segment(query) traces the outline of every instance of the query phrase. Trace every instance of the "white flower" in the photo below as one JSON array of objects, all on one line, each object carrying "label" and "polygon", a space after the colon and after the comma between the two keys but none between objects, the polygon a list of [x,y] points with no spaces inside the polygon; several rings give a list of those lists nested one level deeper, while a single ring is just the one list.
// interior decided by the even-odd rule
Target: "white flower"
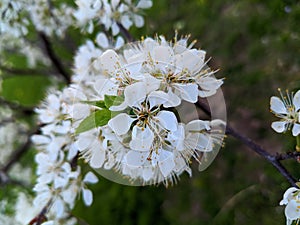
[{"label": "white flower", "polygon": [[19,193],[17,201],[15,207],[16,214],[15,215],[15,220],[21,224],[22,223],[28,224],[40,211],[41,210],[40,207],[33,206],[31,202],[31,199],[28,199],[28,198],[23,192]]},{"label": "white flower", "polygon": [[103,130],[93,129],[92,130],[79,134],[75,143],[76,146],[79,150],[84,158],[90,165],[90,166],[94,168],[101,168],[105,160],[107,148],[107,140],[99,133]]},{"label": "white flower", "polygon": [[197,102],[198,97],[207,97],[215,94],[217,89],[222,85],[223,81],[217,79],[213,76],[214,72],[207,67],[205,61],[205,52],[201,50],[195,49],[187,45],[186,39],[179,40],[174,43],[168,42],[162,37],[155,39],[148,38],[138,43],[134,43],[127,48],[119,55],[114,50],[109,50],[103,53],[100,58],[101,65],[104,74],[109,76],[106,81],[102,80],[97,81],[95,87],[101,96],[107,90],[103,87],[108,85],[114,95],[119,91],[124,91],[129,86],[138,81],[143,81],[148,88],[158,89],[168,94],[168,105],[163,105],[166,107],[172,107],[177,106],[184,100],[193,103]]},{"label": "white flower", "polygon": [[82,0],[78,0],[75,2],[78,8],[74,13],[74,15],[77,20],[78,25],[82,27],[86,27],[88,32],[92,33],[94,29],[94,25],[93,20],[105,26],[105,30],[111,30],[113,36],[117,35],[120,31],[119,23],[127,30],[134,24],[138,27],[142,27],[144,25],[144,21],[143,17],[139,15],[140,11],[152,7],[152,0],[143,0],[139,1],[136,5],[129,0],[124,1],[116,0],[102,0],[92,1],[90,0],[86,1]]},{"label": "white flower", "polygon": [[271,97],[270,104],[271,111],[278,117],[282,120],[274,122],[273,122],[271,126],[276,132],[281,133],[285,132],[290,129],[292,129],[292,132],[293,136],[298,136],[300,133],[300,90],[293,95],[293,94],[289,95],[288,91],[286,96],[281,95],[281,99],[275,96]]},{"label": "white flower", "polygon": [[300,189],[293,187],[290,188],[285,191],[283,198],[280,202],[280,205],[286,205],[285,211],[285,215],[287,220],[287,225],[291,225],[293,221],[297,220],[297,222],[300,218]]}]

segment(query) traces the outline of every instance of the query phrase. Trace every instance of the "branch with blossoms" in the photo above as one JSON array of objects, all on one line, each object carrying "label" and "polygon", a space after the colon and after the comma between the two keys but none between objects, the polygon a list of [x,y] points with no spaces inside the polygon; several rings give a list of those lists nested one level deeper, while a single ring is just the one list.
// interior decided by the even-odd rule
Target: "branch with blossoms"
[{"label": "branch with blossoms", "polygon": [[[0,13],[4,19],[0,46],[4,52],[13,49],[19,49],[19,53],[27,57],[29,70],[21,70],[3,66],[2,70],[11,73],[18,73],[30,71],[41,71],[32,69],[40,63],[47,67],[62,79],[64,83],[63,88],[53,85],[41,105],[33,110],[0,98],[1,103],[9,108],[31,116],[35,112],[39,126],[28,132],[20,147],[11,153],[1,168],[0,175],[1,183],[7,184],[14,180],[8,177],[8,172],[33,145],[36,150],[35,161],[37,165],[35,173],[36,179],[34,187],[35,197],[30,208],[31,220],[25,221],[31,225],[76,224],[77,219],[71,216],[77,199],[81,195],[85,205],[90,206],[93,201],[93,194],[88,185],[98,183],[97,173],[117,183],[128,185],[142,186],[162,183],[167,187],[176,183],[184,172],[192,176],[191,161],[197,161],[199,170],[204,170],[211,164],[222,145],[226,134],[240,141],[269,162],[282,174],[293,187],[287,190],[281,203],[287,205],[285,212],[288,224],[299,220],[299,190],[297,181],[280,161],[293,158],[298,160],[300,144],[300,91],[290,95],[271,98],[271,111],[281,120],[271,124],[275,132],[282,133],[291,130],[297,141],[296,152],[273,155],[250,139],[228,125],[226,118],[225,102],[220,88],[224,81],[215,77],[216,72],[208,66],[205,51],[194,47],[195,42],[190,43],[188,36],[178,38],[177,33],[173,40],[169,41],[162,35],[154,38],[148,37],[136,42],[130,31],[131,26],[141,27],[145,24],[141,13],[152,6],[152,0],[127,1],[75,0],[76,7],[63,3],[55,3],[36,0],[28,5],[24,2],[6,1],[0,6]],[[78,49],[75,56],[71,75],[54,48],[51,38],[63,38],[73,23],[80,34],[92,36],[95,40],[87,39]],[[30,46],[26,49],[21,49],[33,27],[43,46]],[[200,107],[210,118],[204,120],[198,113]],[[4,124],[14,122],[11,118],[1,118]],[[21,197],[16,206],[24,204],[25,200]],[[19,219],[13,219],[15,224],[19,223]],[[5,40],[8,46],[1,46]],[[203,104],[204,99],[209,104]]]}]

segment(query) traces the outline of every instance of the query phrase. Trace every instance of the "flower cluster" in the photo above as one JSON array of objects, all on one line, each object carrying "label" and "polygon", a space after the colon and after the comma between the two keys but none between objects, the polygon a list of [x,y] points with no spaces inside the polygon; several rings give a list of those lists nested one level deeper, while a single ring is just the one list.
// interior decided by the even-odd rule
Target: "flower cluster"
[{"label": "flower cluster", "polygon": [[190,159],[194,158],[200,162],[204,153],[212,152],[215,147],[220,147],[222,137],[217,136],[214,128],[224,126],[224,122],[217,120],[210,121],[194,120],[184,123],[176,108],[183,102],[196,103],[199,97],[206,97],[214,95],[223,82],[213,76],[214,72],[207,67],[205,60],[205,52],[188,45],[186,37],[171,43],[161,37],[156,39],[148,38],[138,43],[130,44],[119,53],[111,49],[102,53],[100,57],[94,60],[93,67],[97,68],[98,73],[93,78],[93,91],[89,88],[84,88],[82,83],[77,83],[77,87],[83,92],[88,99],[86,103],[94,107],[92,113],[75,126],[77,135],[76,144],[82,155],[93,168],[101,168],[108,169],[113,168],[133,181],[138,181],[142,184],[151,184],[163,182],[167,185],[174,182],[179,175],[184,171],[191,173],[190,166]]},{"label": "flower cluster", "polygon": [[[52,92],[48,95],[43,106],[35,110],[39,115],[40,122],[45,125],[41,129],[41,134],[32,135],[32,140],[39,151],[35,157],[37,165],[37,183],[34,188],[37,195],[34,201],[35,206],[40,206],[50,207],[50,214],[57,220],[68,218],[68,210],[73,208],[77,195],[82,192],[83,199],[86,205],[91,205],[93,199],[92,192],[85,185],[89,183],[98,183],[98,178],[92,172],[88,172],[82,179],[81,167],[77,165],[76,160],[78,151],[74,144],[70,113],[75,111],[73,104],[75,92],[71,87],[61,91]],[[87,108],[87,114],[90,108]],[[78,112],[77,117],[80,116]]]},{"label": "flower cluster", "polygon": [[137,27],[141,27],[144,25],[144,21],[143,17],[139,14],[141,10],[149,8],[152,6],[152,0],[140,0],[136,3],[134,3],[130,0],[95,0],[77,0],[75,4],[79,7],[74,13],[74,15],[77,20],[78,25],[82,27],[86,27],[88,32],[92,33],[94,29],[94,25],[93,20],[104,26],[106,30],[110,30],[115,37],[120,31],[120,25],[128,30],[133,24]]},{"label": "flower cluster", "polygon": [[54,2],[42,0],[35,0],[27,7],[29,13],[31,17],[31,20],[37,30],[43,32],[47,35],[50,36],[54,34],[58,36],[64,36],[65,30],[73,24],[74,22],[72,15],[74,10],[73,8],[65,3],[58,3],[58,1]]},{"label": "flower cluster", "polygon": [[289,95],[288,91],[286,96],[281,95],[281,99],[275,96],[271,97],[270,106],[271,110],[275,115],[281,119],[281,121],[273,122],[271,126],[276,132],[281,133],[285,132],[288,130],[292,129],[292,132],[293,136],[298,136],[300,133],[300,90],[293,95],[293,94]]}]

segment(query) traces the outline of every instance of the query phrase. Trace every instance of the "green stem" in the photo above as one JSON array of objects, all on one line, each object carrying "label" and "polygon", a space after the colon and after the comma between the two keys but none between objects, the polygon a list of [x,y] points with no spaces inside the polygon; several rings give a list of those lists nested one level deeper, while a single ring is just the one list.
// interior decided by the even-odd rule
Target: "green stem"
[{"label": "green stem", "polygon": [[297,136],[296,137],[296,151],[300,152],[300,135],[299,135]]}]

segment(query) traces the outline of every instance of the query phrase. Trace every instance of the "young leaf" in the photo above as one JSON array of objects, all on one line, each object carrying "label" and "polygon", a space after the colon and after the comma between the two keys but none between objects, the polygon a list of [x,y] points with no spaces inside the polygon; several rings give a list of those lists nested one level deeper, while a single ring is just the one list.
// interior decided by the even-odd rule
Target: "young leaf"
[{"label": "young leaf", "polygon": [[109,108],[114,105],[114,106],[116,105],[120,105],[122,102],[123,104],[124,98],[123,96],[119,96],[105,95],[104,97],[104,101],[106,108]]},{"label": "young leaf", "polygon": [[95,106],[102,108],[107,108],[103,100],[98,100],[100,101],[82,101],[82,103],[84,103]]},{"label": "young leaf", "polygon": [[82,133],[92,129],[96,127],[102,126],[106,125],[111,118],[111,112],[107,109],[101,109],[103,110],[99,110],[92,113],[82,121],[79,125],[76,130],[76,134]]}]

